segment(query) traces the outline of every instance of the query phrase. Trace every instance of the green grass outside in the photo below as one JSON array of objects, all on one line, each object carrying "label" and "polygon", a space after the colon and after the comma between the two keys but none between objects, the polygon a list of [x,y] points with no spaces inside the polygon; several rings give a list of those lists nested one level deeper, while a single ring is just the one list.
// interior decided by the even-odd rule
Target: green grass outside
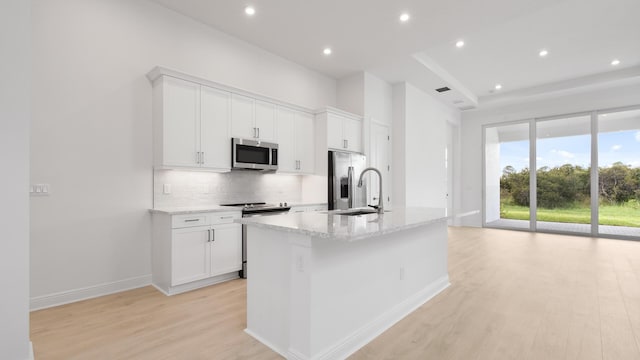
[{"label": "green grass outside", "polygon": [[[640,227],[640,209],[636,206],[621,205],[619,206],[603,205],[599,207],[599,224],[604,225],[634,227]],[[537,209],[537,219],[540,221],[588,224],[590,223],[590,207],[574,207],[576,208]],[[529,220],[529,208],[527,207],[501,203],[501,218],[506,219],[525,220]]]}]

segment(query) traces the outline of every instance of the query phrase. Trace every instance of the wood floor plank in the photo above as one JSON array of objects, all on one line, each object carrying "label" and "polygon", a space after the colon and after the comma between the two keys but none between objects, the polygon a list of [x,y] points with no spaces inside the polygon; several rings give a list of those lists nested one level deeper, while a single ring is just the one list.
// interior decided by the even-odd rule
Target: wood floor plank
[{"label": "wood floor plank", "polygon": [[[640,359],[640,242],[473,228],[449,228],[449,270],[451,286],[351,356],[352,359],[597,359]],[[246,325],[246,284],[244,280],[236,280],[167,298],[151,286],[31,313],[31,338],[37,359],[276,359],[281,357],[243,331]]]}]

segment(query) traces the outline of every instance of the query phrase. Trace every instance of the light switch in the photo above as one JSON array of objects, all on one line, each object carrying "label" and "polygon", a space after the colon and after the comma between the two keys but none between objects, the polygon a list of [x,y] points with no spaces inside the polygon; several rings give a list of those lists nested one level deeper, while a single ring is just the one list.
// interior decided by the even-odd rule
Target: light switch
[{"label": "light switch", "polygon": [[171,184],[164,184],[163,187],[163,194],[171,194]]},{"label": "light switch", "polygon": [[204,194],[208,194],[209,192],[209,184],[203,184],[202,187],[202,191]]},{"label": "light switch", "polygon": [[48,196],[50,192],[50,185],[48,184],[34,184],[30,185],[29,191],[32,196]]}]

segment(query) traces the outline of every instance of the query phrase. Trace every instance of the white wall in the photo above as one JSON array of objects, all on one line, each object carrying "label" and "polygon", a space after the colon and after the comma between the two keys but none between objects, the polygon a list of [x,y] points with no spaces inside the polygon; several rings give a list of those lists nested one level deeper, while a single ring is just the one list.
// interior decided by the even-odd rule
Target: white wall
[{"label": "white wall", "polygon": [[29,329],[29,204],[28,186],[29,178],[30,74],[30,1],[20,0],[7,0],[0,3],[0,48],[2,52],[0,59],[0,133],[0,159],[3,169],[0,179],[0,227],[3,235],[0,239],[0,286],[2,293],[0,300],[0,359],[8,359],[17,360],[30,358]]},{"label": "white wall", "polygon": [[207,79],[310,108],[336,105],[336,81],[213,29],[151,2],[140,0],[49,0],[35,2],[33,8],[33,36],[34,58],[32,150],[31,166],[32,182],[51,184],[51,196],[32,199],[31,294],[40,305],[59,300],[67,301],[75,295],[64,292],[85,288],[82,296],[94,296],[100,292],[144,284],[150,273],[150,217],[147,211],[152,205],[152,176],[151,85],[144,75],[155,66],[160,65]]},{"label": "white wall", "polygon": [[458,110],[445,104],[428,94],[407,83],[401,83],[393,87],[393,132],[394,136],[393,149],[393,162],[395,169],[393,174],[394,188],[394,205],[407,206],[446,207],[446,179],[445,154],[447,127],[447,122],[457,125],[460,121],[460,114]]},{"label": "white wall", "polygon": [[[527,102],[510,104],[499,107],[463,112],[461,136],[462,148],[462,209],[466,211],[475,210],[482,210],[482,151],[482,125],[486,124],[573,113],[578,112],[635,105],[640,104],[640,84],[629,84],[625,85],[554,97]],[[482,213],[462,219],[465,226],[482,226]]]},{"label": "white wall", "polygon": [[364,116],[369,119],[384,124],[391,125],[393,117],[392,110],[393,90],[391,85],[385,81],[369,73],[365,72],[364,75]]},{"label": "white wall", "polygon": [[364,106],[365,89],[364,86],[364,72],[358,72],[349,76],[339,79],[337,83],[337,107],[342,110],[350,112],[358,115],[363,116],[365,111]]}]

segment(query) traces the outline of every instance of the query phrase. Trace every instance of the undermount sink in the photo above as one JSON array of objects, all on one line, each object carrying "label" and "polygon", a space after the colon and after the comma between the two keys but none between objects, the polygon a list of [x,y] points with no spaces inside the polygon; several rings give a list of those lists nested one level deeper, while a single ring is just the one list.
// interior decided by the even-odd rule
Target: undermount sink
[{"label": "undermount sink", "polygon": [[373,214],[377,213],[379,212],[375,209],[349,209],[345,210],[341,210],[333,212],[333,213],[337,215],[354,216]]},{"label": "undermount sink", "polygon": [[341,215],[352,216],[356,216],[370,214],[377,213],[377,211],[375,210],[360,210],[360,211],[344,213],[340,214]]}]

